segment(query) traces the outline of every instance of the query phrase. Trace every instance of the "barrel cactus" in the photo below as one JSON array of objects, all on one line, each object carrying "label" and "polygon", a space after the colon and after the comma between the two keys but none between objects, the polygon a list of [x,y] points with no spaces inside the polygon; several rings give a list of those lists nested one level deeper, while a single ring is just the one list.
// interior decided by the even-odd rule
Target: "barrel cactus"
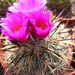
[{"label": "barrel cactus", "polygon": [[[52,23],[50,20],[50,11],[45,11],[45,7],[46,1],[41,0],[43,1],[37,0],[38,1],[33,0],[29,1],[31,0],[20,0],[19,3],[15,3],[10,7],[7,9],[12,12],[11,13],[9,12],[6,13],[6,18],[2,18],[1,20],[2,20],[1,26],[2,28],[1,30],[4,38],[6,39],[2,40],[4,47],[0,49],[3,51],[4,51],[4,55],[5,59],[4,63],[6,64],[5,70],[7,75],[41,75],[62,75],[63,73],[66,74],[68,70],[69,71],[74,69],[70,66],[70,62],[72,59],[72,55],[73,53],[71,48],[69,44],[71,43],[71,38],[68,32],[67,32],[68,30],[65,31],[64,25],[60,23],[62,22],[61,21],[57,22],[53,21]],[[37,7],[38,5],[38,9]],[[26,8],[27,7],[29,8]],[[68,38],[67,37],[68,35]],[[68,43],[67,41],[68,40]]]}]

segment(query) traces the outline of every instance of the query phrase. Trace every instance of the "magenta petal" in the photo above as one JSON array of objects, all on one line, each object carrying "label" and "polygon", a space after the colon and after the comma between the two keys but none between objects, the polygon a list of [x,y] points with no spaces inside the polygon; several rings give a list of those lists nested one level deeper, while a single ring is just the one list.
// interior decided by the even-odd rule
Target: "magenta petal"
[{"label": "magenta petal", "polygon": [[2,33],[6,36],[7,36],[12,39],[15,40],[16,40],[14,35],[11,30],[7,29],[2,29]]},{"label": "magenta petal", "polygon": [[16,36],[17,41],[23,42],[27,42],[29,38],[29,33],[28,35],[25,31],[25,29],[21,28],[23,29],[19,29],[21,30],[17,32],[14,32],[15,38]]},{"label": "magenta petal", "polygon": [[51,15],[50,11],[48,11],[44,13],[44,19],[47,21],[51,20],[50,19],[50,13]]},{"label": "magenta petal", "polygon": [[11,6],[7,9],[10,11],[14,13],[20,12],[17,10],[17,8],[16,10],[14,6]]},{"label": "magenta petal", "polygon": [[43,31],[42,29],[35,26],[33,26],[34,34],[35,37],[38,38],[44,38],[48,36],[50,31],[50,26],[47,26]]},{"label": "magenta petal", "polygon": [[42,0],[20,0],[19,3],[20,7],[24,9],[25,11],[38,10],[44,7],[45,7],[46,2]]},{"label": "magenta petal", "polygon": [[13,6],[9,7],[8,10],[14,13],[21,12],[25,14],[29,14],[31,12],[32,13],[40,10],[43,11],[44,11],[45,7],[46,1],[42,0],[19,0],[19,3],[13,3]]}]

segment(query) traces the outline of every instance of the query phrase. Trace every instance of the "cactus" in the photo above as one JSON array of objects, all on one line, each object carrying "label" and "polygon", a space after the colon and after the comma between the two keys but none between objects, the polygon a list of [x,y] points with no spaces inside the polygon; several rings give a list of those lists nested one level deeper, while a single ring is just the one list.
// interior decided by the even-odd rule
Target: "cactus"
[{"label": "cactus", "polygon": [[[26,43],[20,43],[16,41],[12,41],[6,40],[3,41],[5,46],[6,47],[4,47],[1,49],[6,52],[5,53],[4,55],[6,60],[5,61],[5,62],[8,66],[6,68],[7,71],[13,75],[50,75],[48,74],[53,75],[62,75],[64,72],[64,75],[65,75],[66,72],[70,70],[74,70],[73,69],[70,65],[70,61],[72,60],[72,54],[71,56],[72,51],[69,45],[69,43],[64,42],[67,41],[69,38],[70,40],[70,34],[69,36],[68,32],[63,32],[64,30],[65,29],[61,27],[63,27],[62,23],[60,26],[60,24],[58,25],[53,29],[52,34],[51,36],[46,39],[35,40],[32,36],[32,40]],[[66,40],[67,35],[68,37]]]},{"label": "cactus", "polygon": [[[45,38],[39,38],[39,39],[36,39],[36,36],[33,35],[32,33],[36,34],[34,33],[34,31],[30,29],[30,26],[31,26],[36,23],[35,22],[33,22],[35,20],[35,21],[39,21],[38,24],[40,24],[37,26],[38,27],[38,29],[42,29],[42,32],[45,29],[45,25],[44,25],[44,28],[43,28],[42,24],[44,24],[44,23],[40,23],[40,20],[36,20],[38,17],[34,19],[32,17],[30,18],[30,16],[29,15],[27,20],[27,16],[26,16],[26,18],[23,16],[25,14],[25,15],[28,15],[29,14],[30,15],[29,13],[28,14],[26,14],[24,12],[21,12],[21,14],[23,13],[23,15],[21,15],[21,18],[23,17],[23,21],[22,22],[24,21],[24,23],[23,24],[27,24],[29,26],[27,27],[28,28],[27,30],[29,29],[29,31],[26,31],[26,32],[30,32],[28,33],[29,34],[29,38],[31,39],[29,41],[26,42],[26,41],[24,42],[23,41],[21,42],[22,41],[12,40],[13,39],[13,36],[11,40],[9,40],[11,38],[11,36],[8,36],[8,37],[5,36],[4,35],[0,37],[2,43],[4,47],[0,48],[0,50],[4,52],[4,58],[5,59],[4,61],[3,64],[7,65],[5,66],[5,73],[6,75],[63,75],[64,74],[64,75],[67,75],[67,74],[69,71],[73,71],[74,69],[71,67],[70,63],[72,59],[72,54],[75,54],[72,52],[71,46],[69,44],[71,44],[71,35],[68,32],[70,29],[65,29],[64,25],[62,24],[62,20],[60,21],[55,22],[55,20],[53,20],[54,23],[53,24],[54,24],[54,27],[53,30],[50,32],[50,35]],[[9,16],[7,18],[5,18],[5,20],[9,19],[9,21],[7,21],[7,22],[3,20],[4,21],[3,26],[5,26],[5,30],[7,30],[8,31],[9,29],[7,28],[6,27],[7,27],[6,24],[10,24],[8,26],[10,26],[9,28],[12,29],[15,28],[14,30],[12,30],[13,33],[15,33],[17,30],[19,30],[19,27],[21,27],[21,26],[18,26],[19,23],[19,21],[18,21],[20,18],[19,18],[20,16],[16,14],[17,12],[15,12],[15,14],[12,13],[12,15],[11,16]],[[11,25],[11,23],[13,23],[13,21],[14,19],[11,18],[11,20],[8,18],[13,17],[15,15],[15,17],[17,16],[17,18],[15,18],[15,19],[18,19],[18,20],[16,20],[18,23],[15,22],[14,20],[14,23],[15,23],[13,28],[10,25]],[[47,19],[46,23],[48,22],[49,25],[49,23]],[[8,15],[10,15],[11,13],[8,13]],[[15,24],[17,24],[18,28],[16,26]],[[24,18],[26,19],[26,21],[24,20]],[[10,35],[8,33],[5,34]],[[33,7],[31,11],[33,10]],[[41,18],[41,20],[44,18]],[[42,22],[46,20],[44,20]],[[53,23],[51,22],[51,24]],[[34,30],[36,30],[33,28]],[[8,39],[8,37],[10,38]],[[15,9],[15,6],[14,9]],[[32,18],[32,21],[31,18]],[[7,23],[10,22],[10,23]],[[36,26],[36,25],[33,25]],[[41,25],[41,26],[38,26]],[[22,3],[23,4],[23,2]],[[48,15],[47,16],[48,17]],[[11,21],[12,20],[12,22]],[[40,1],[40,0],[39,0]],[[29,1],[28,2],[29,2]],[[35,1],[36,2],[36,1]],[[37,2],[38,2],[38,1]],[[38,3],[37,3],[38,4]],[[35,5],[36,6],[36,5]],[[26,12],[26,11],[25,11]],[[35,12],[35,11],[34,11]],[[19,13],[18,14],[19,14]],[[13,16],[12,16],[13,15]],[[39,15],[38,15],[39,16]],[[41,16],[41,15],[40,15]],[[19,17],[18,16],[19,16]],[[43,16],[44,17],[44,16]],[[45,16],[46,17],[46,16]],[[5,23],[6,22],[6,23]],[[37,23],[37,22],[36,22]],[[2,25],[2,24],[1,25]],[[13,24],[12,25],[13,25]],[[4,27],[3,27],[4,28]],[[16,28],[15,27],[16,27]],[[36,31],[35,31],[36,32]],[[18,34],[18,33],[17,33]],[[30,33],[30,34],[29,34]],[[39,33],[40,34],[40,33]],[[18,38],[18,37],[17,37]],[[20,39],[20,38],[19,38]],[[22,39],[22,38],[21,38]],[[24,38],[23,38],[24,39]],[[3,39],[3,40],[2,40]],[[73,39],[72,39],[73,40]],[[74,61],[74,60],[73,61]]]}]

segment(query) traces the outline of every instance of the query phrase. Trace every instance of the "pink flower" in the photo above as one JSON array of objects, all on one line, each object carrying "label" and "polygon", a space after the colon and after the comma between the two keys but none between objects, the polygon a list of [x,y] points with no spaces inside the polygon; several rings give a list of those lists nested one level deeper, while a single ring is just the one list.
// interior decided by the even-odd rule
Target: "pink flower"
[{"label": "pink flower", "polygon": [[21,42],[27,42],[29,40],[30,36],[30,34],[37,39],[42,38],[44,38],[48,36],[52,29],[54,25],[52,22],[49,22],[50,17],[50,13],[49,11],[45,12],[44,13],[45,4],[46,2],[42,0],[20,0],[19,3],[14,3],[13,6],[9,7],[9,11],[13,12],[12,13],[8,13],[7,11],[6,18],[2,18],[2,22],[4,23],[1,24],[2,28],[2,33],[7,36],[10,38],[8,39],[15,40]]},{"label": "pink flower", "polygon": [[13,6],[9,7],[8,10],[14,13],[19,12],[19,11],[26,14],[35,12],[40,10],[44,10],[46,2],[45,0],[20,0],[19,3],[13,3]]},{"label": "pink flower", "polygon": [[48,36],[52,29],[54,25],[52,22],[49,22],[50,18],[50,12],[49,11],[47,12],[43,13],[45,12],[36,12],[32,14],[31,18],[30,22],[31,20],[31,34],[36,38],[44,38]]},{"label": "pink flower", "polygon": [[[27,23],[28,23],[28,20],[27,17],[23,15],[22,17],[22,13],[19,13],[20,15],[19,16],[17,16],[18,15],[18,12],[16,16],[15,14],[12,13],[8,13],[8,12],[6,13],[6,18],[2,18],[2,21],[3,23],[1,25],[2,26],[2,33],[7,36],[8,36],[10,40],[15,40],[20,42],[27,42],[29,38],[28,26]],[[21,16],[20,16],[21,15]]]}]

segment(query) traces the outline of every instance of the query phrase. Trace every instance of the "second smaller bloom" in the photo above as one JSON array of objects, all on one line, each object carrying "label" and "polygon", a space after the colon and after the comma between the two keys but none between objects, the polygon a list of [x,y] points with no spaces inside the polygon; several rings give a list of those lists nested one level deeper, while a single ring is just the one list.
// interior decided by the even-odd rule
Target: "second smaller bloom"
[{"label": "second smaller bloom", "polygon": [[48,36],[52,29],[54,25],[52,22],[49,22],[50,18],[50,12],[48,11],[46,12],[36,12],[32,14],[31,19],[32,17],[31,21],[32,25],[31,23],[31,33],[34,37],[38,39],[39,38],[44,38]]}]

